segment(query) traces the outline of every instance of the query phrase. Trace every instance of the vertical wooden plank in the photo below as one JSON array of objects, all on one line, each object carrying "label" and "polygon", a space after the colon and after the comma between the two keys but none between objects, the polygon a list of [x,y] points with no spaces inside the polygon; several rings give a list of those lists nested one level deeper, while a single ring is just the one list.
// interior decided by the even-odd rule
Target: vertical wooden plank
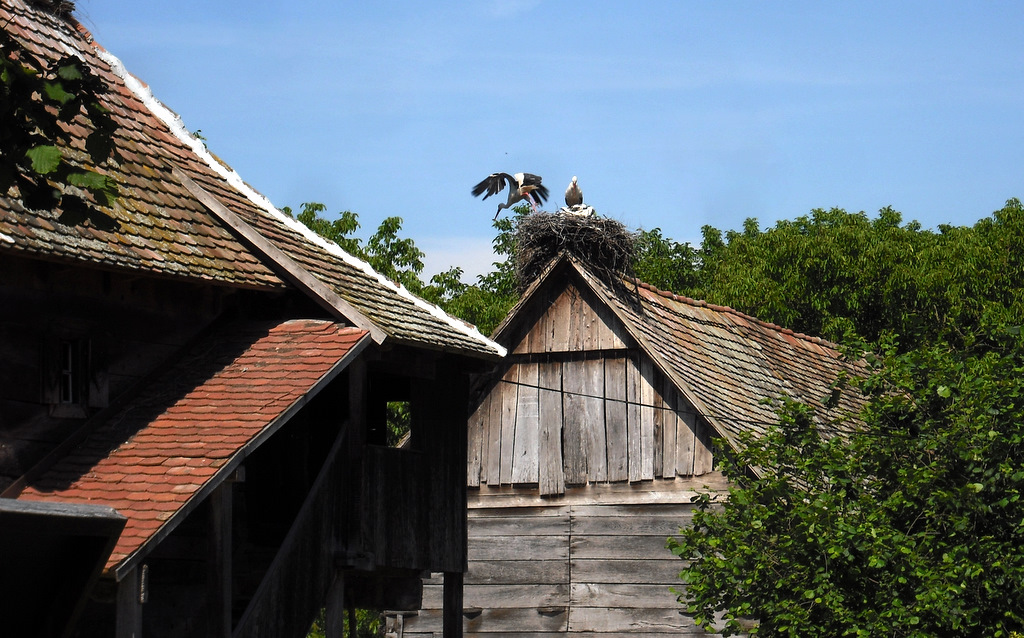
[{"label": "vertical wooden plank", "polygon": [[606,437],[604,405],[603,395],[604,387],[604,361],[600,359],[591,359],[583,361],[583,389],[585,437],[587,453],[588,480],[602,482],[608,481],[608,449]]},{"label": "vertical wooden plank", "polygon": [[643,476],[642,453],[640,397],[641,374],[639,357],[638,353],[633,352],[629,355],[626,372],[626,397],[627,401],[626,410],[628,473],[629,482],[636,482],[641,481]]},{"label": "vertical wooden plank", "polygon": [[600,335],[600,341],[596,346],[602,349],[620,349],[626,347],[625,343],[617,332],[620,328],[619,321],[608,307],[601,305],[595,309],[594,332]]},{"label": "vertical wooden plank", "polygon": [[582,310],[583,303],[578,291],[571,285],[567,286],[565,294],[568,295],[570,301],[568,322],[569,328],[569,335],[567,347],[568,351],[580,351],[583,347],[583,330],[585,319]]},{"label": "vertical wooden plank", "polygon": [[480,485],[482,470],[485,466],[485,448],[484,444],[485,438],[484,427],[490,407],[490,393],[484,396],[471,415],[467,425],[468,460],[467,465],[467,486],[476,487]]},{"label": "vertical wooden plank", "polygon": [[463,572],[444,572],[443,589],[443,638],[463,638]]},{"label": "vertical wooden plank", "polygon": [[665,457],[665,425],[662,376],[657,370],[652,378],[653,392],[652,406],[654,425],[654,477],[664,477]]},{"label": "vertical wooden plank", "polygon": [[676,405],[675,388],[668,379],[662,376],[662,399],[661,403],[663,446],[663,464],[662,477],[671,479],[676,477],[677,431],[677,424],[678,418],[675,409]]},{"label": "vertical wooden plank", "polygon": [[579,301],[579,309],[581,332],[581,350],[586,351],[599,349],[599,337],[595,331],[596,325],[595,321],[596,317],[593,309],[587,301],[588,297],[581,295]]},{"label": "vertical wooden plank", "polygon": [[587,427],[586,401],[584,397],[584,370],[582,361],[567,361],[562,364],[563,414],[562,442],[564,479],[566,484],[573,485],[585,484],[588,476],[588,440],[584,434]]},{"label": "vertical wooden plank", "polygon": [[655,445],[653,404],[654,400],[653,379],[654,372],[653,363],[647,356],[641,358],[640,391],[640,425],[641,447],[641,479],[650,480],[654,478],[654,461]]},{"label": "vertical wooden plank", "polygon": [[325,632],[325,638],[343,638],[345,633],[344,628],[345,611],[344,590],[344,577],[340,571],[335,576],[334,580],[329,590],[325,608],[326,623]]},{"label": "vertical wooden plank", "polygon": [[135,567],[118,583],[116,599],[116,607],[115,638],[142,638],[142,604],[141,600],[142,584],[140,576],[141,567]]},{"label": "vertical wooden plank", "polygon": [[[683,405],[679,405],[677,412],[679,419],[677,433],[677,475],[682,476],[693,476],[694,460],[694,448],[697,416],[694,412],[690,411]],[[684,403],[680,396],[679,404]]]},{"label": "vertical wooden plank", "polygon": [[512,365],[506,373],[500,385],[502,399],[500,461],[500,484],[511,484],[514,453],[514,435],[516,424],[516,409],[519,389],[518,385],[520,369],[519,365]]},{"label": "vertical wooden plank", "polygon": [[211,537],[208,554],[210,574],[207,590],[208,628],[207,635],[211,638],[231,638],[232,632],[232,521],[233,485],[231,481],[224,481],[214,490],[209,499],[211,515],[210,522]]},{"label": "vertical wooden plank", "polygon": [[534,483],[538,481],[538,462],[539,414],[538,363],[525,363],[519,365],[519,387],[514,419],[515,423],[512,457],[512,474],[511,479],[513,484]]},{"label": "vertical wooden plank", "polygon": [[550,340],[545,350],[550,351],[563,352],[569,350],[569,331],[571,296],[566,290],[557,298],[547,312],[550,318]]},{"label": "vertical wooden plank", "polygon": [[565,490],[565,479],[563,471],[562,444],[563,415],[562,404],[562,364],[558,362],[550,362],[539,365],[539,384],[543,389],[539,393],[540,435],[539,487],[541,495],[563,494]]},{"label": "vertical wooden plank", "polygon": [[489,392],[489,410],[485,427],[487,435],[487,461],[485,473],[483,479],[490,485],[500,485],[500,477],[501,443],[502,404],[503,388],[505,384],[499,381]]},{"label": "vertical wooden plank", "polygon": [[705,474],[709,472],[713,469],[712,435],[712,430],[709,424],[702,418],[698,417],[694,448],[694,463],[693,472],[695,476]]},{"label": "vertical wooden plank", "polygon": [[626,404],[626,358],[611,358],[604,361],[605,375],[604,395],[606,399],[605,406],[605,422],[607,453],[607,481],[625,481],[628,477],[627,413]]}]

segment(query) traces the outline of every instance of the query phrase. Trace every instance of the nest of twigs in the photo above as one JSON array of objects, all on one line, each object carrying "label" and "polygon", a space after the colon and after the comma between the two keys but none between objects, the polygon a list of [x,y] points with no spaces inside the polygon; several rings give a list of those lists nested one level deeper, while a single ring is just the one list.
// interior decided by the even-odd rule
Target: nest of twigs
[{"label": "nest of twigs", "polygon": [[585,265],[594,274],[616,289],[622,285],[622,277],[631,273],[634,254],[634,237],[623,224],[613,219],[569,214],[537,212],[520,218],[517,222],[515,264],[519,291],[523,292],[557,256],[564,252],[570,254]]}]

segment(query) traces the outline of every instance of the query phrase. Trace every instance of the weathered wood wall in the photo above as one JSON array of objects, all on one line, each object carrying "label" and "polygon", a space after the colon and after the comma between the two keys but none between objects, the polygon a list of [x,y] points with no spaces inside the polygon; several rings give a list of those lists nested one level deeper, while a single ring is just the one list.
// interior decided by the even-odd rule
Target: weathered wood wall
[{"label": "weathered wood wall", "polygon": [[[648,636],[707,635],[679,612],[681,608],[669,588],[679,586],[680,561],[665,548],[666,538],[688,524],[693,510],[688,497],[708,483],[716,490],[725,486],[716,472],[699,479],[660,481],[633,486],[626,484],[568,488],[565,498],[554,501],[524,495],[513,487],[491,497],[486,487],[471,495],[469,515],[469,569],[466,575],[464,621],[465,636],[514,634],[519,638],[551,636],[561,633],[594,633],[604,635],[640,634]],[[405,637],[429,635],[440,625],[441,581],[435,578],[425,582],[421,612],[402,617],[402,632]]]},{"label": "weathered wood wall", "polygon": [[538,484],[541,495],[562,494],[566,485],[579,485],[591,482],[641,481],[703,474],[712,470],[711,429],[607,312],[599,312],[586,297],[570,285],[536,322],[514,350],[504,374],[474,407],[469,424],[469,486]]}]

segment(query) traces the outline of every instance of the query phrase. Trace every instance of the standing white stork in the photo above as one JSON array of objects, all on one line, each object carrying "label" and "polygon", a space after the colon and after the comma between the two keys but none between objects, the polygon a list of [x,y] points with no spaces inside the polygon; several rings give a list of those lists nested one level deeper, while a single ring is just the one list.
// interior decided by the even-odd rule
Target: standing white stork
[{"label": "standing white stork", "polygon": [[583,203],[583,195],[581,190],[577,183],[577,176],[573,176],[571,182],[565,192],[565,203],[570,208],[582,205]]},{"label": "standing white stork", "polygon": [[493,173],[473,187],[472,196],[478,196],[486,192],[483,199],[496,194],[508,185],[509,191],[507,202],[498,205],[494,220],[502,210],[510,208],[516,203],[525,199],[530,203],[533,210],[537,212],[537,204],[534,200],[534,195],[542,204],[548,197],[548,189],[542,185],[542,177],[527,173],[517,173],[513,175],[505,173]]}]

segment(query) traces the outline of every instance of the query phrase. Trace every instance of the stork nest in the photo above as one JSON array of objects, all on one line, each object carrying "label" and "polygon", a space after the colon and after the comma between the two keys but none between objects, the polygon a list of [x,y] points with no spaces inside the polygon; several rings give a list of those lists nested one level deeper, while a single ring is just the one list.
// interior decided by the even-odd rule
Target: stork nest
[{"label": "stork nest", "polygon": [[587,266],[591,272],[616,289],[622,287],[622,276],[631,274],[634,255],[634,235],[621,223],[612,219],[581,215],[538,212],[519,218],[516,229],[516,251],[514,256],[518,287],[521,294],[560,253],[566,252]]}]

